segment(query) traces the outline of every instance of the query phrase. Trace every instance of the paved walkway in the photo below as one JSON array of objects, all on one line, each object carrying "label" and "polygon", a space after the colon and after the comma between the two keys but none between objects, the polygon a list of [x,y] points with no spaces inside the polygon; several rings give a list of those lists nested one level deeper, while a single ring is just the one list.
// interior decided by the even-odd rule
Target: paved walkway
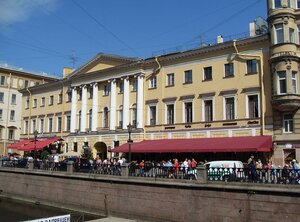
[{"label": "paved walkway", "polygon": [[137,222],[134,220],[127,219],[112,217],[107,217],[109,218],[98,219],[90,221],[87,222]]}]

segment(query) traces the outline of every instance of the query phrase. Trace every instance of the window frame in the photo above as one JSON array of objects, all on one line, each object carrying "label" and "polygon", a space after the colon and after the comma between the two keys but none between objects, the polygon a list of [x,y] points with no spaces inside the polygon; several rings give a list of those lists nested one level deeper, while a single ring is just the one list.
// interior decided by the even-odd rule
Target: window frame
[{"label": "window frame", "polygon": [[[175,123],[175,103],[173,102],[169,102],[171,103],[166,103],[165,106],[165,124],[168,125],[174,125]],[[173,106],[173,111],[171,119],[171,122],[169,122],[169,111],[168,107],[170,106]]]},{"label": "window frame", "polygon": [[184,84],[192,84],[193,82],[193,73],[192,69],[188,69],[190,70],[185,70],[184,73]]},{"label": "window frame", "polygon": [[[184,101],[183,102],[183,116],[182,121],[183,119],[182,123],[186,124],[190,124],[194,122],[194,101],[192,100],[186,100]],[[185,105],[189,104],[191,103],[191,114],[188,115],[187,110],[187,106]],[[189,119],[188,117],[192,118],[191,119],[191,121],[187,120]]]},{"label": "window frame", "polygon": [[[274,29],[275,33],[274,38],[275,36],[274,42],[275,44],[279,44],[284,43],[284,27],[283,23],[276,23],[278,24],[274,24]],[[280,40],[281,41],[278,41],[279,37],[278,39],[279,35],[281,37]]]},{"label": "window frame", "polygon": [[[153,126],[157,125],[157,104],[155,103],[153,104],[148,104],[148,116],[147,121],[149,126]],[[155,108],[155,112],[154,115],[155,119],[153,119],[152,110],[151,108]]]},{"label": "window frame", "polygon": [[291,79],[292,83],[292,87],[293,91],[294,94],[298,94],[298,72],[296,71],[292,71]]},{"label": "window frame", "polygon": [[257,60],[255,59],[249,59],[251,60],[247,60],[246,63],[246,68],[247,72],[245,73],[250,74],[254,74],[258,73],[257,64]]},{"label": "window frame", "polygon": [[166,86],[170,87],[175,85],[175,74],[173,73],[168,73],[166,76]]},{"label": "window frame", "polygon": [[227,78],[234,77],[234,63],[230,62],[232,63],[228,63],[224,64],[224,78]]},{"label": "window frame", "polygon": [[14,115],[16,115],[16,111],[14,110],[10,110],[10,116],[9,121],[15,121],[16,116]]},{"label": "window frame", "polygon": [[4,103],[4,92],[0,92],[0,103]]},{"label": "window frame", "polygon": [[[225,95],[227,96],[223,96],[223,120],[236,120],[237,118],[237,113],[236,96],[234,95]],[[228,111],[227,108],[227,102],[229,99],[233,99],[233,113],[229,113],[228,115],[227,111]],[[230,115],[229,119],[228,116],[229,115]]]},{"label": "window frame", "polygon": [[[284,115],[283,113],[283,123],[282,127],[283,129],[283,133],[293,133],[294,131],[294,115],[289,113],[285,113]],[[292,118],[284,118],[287,116],[292,116]],[[287,124],[288,129],[286,129],[286,122]]]},{"label": "window frame", "polygon": [[[287,94],[287,75],[286,71],[277,71],[277,76],[278,82],[277,80],[278,88],[278,95],[283,95]],[[283,82],[284,80],[284,84],[285,90],[283,93],[281,87],[282,86],[281,81]],[[284,74],[284,78],[279,76],[281,75],[279,74]]]},{"label": "window frame", "polygon": [[109,96],[110,94],[110,84],[105,84],[103,90],[103,96]]},{"label": "window frame", "polygon": [[[206,66],[208,67],[204,67],[203,70],[203,81],[207,81],[212,80],[212,73],[213,75],[212,70],[212,66]],[[208,73],[206,72],[208,71],[211,73]],[[207,74],[211,75],[209,76],[207,76]],[[208,78],[209,77],[211,78]]]},{"label": "window frame", "polygon": [[50,96],[49,97],[49,106],[52,106],[54,103],[54,96],[52,95]]},{"label": "window frame", "polygon": [[[246,118],[254,119],[255,118],[259,118],[261,117],[260,102],[260,93],[258,92],[254,92],[252,93],[247,93],[246,96]],[[258,115],[257,117],[253,116],[255,117],[250,117],[250,108],[249,97],[251,97],[252,96],[257,96],[257,105]]]},{"label": "window frame", "polygon": [[[214,97],[206,97],[202,99],[202,121],[205,122],[213,122],[215,119],[215,108]],[[208,102],[206,101],[211,101],[212,105],[212,109],[211,113],[212,117],[211,115],[211,120],[206,120],[206,111],[205,113],[206,109],[205,102]]]},{"label": "window frame", "polygon": [[17,103],[17,95],[13,93],[11,99],[11,103],[12,105],[16,105]]},{"label": "window frame", "polygon": [[157,88],[157,77],[155,76],[151,76],[149,79],[149,89],[153,89]]}]

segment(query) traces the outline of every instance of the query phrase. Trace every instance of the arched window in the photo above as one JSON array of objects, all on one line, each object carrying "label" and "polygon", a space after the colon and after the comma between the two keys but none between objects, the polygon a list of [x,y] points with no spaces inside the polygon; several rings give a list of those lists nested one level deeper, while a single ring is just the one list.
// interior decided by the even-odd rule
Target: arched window
[{"label": "arched window", "polygon": [[106,106],[103,110],[103,126],[104,128],[108,128],[108,109]]}]

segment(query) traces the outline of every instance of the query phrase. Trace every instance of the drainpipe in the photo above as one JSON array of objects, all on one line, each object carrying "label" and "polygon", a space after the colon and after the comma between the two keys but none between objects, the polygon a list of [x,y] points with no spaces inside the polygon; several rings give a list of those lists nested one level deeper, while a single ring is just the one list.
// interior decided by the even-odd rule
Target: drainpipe
[{"label": "drainpipe", "polygon": [[7,150],[6,146],[7,144],[8,139],[9,141],[8,128],[9,115],[9,111],[10,95],[11,84],[12,76],[10,72],[9,77],[8,92],[7,107],[6,123],[4,124],[6,125],[5,128],[5,132],[4,145],[3,143],[4,147],[3,146],[4,150],[4,155],[6,154]]},{"label": "drainpipe", "polygon": [[262,81],[263,81],[263,59],[261,55],[255,55],[243,54],[239,53],[239,52],[236,45],[236,40],[233,40],[233,46],[236,52],[236,55],[241,58],[243,56],[251,57],[256,58],[258,58],[260,61],[260,70],[259,75],[260,93],[260,99],[261,103],[260,104],[261,122],[262,127],[261,128],[261,136],[265,135],[264,134],[265,126],[265,119],[264,108],[264,104],[265,100],[263,95],[264,89],[264,85]]},{"label": "drainpipe", "polygon": [[28,125],[28,129],[27,136],[28,140],[30,138],[31,126],[31,113],[32,105],[31,107],[32,99],[32,95],[28,87],[27,87],[26,91],[27,89],[28,92],[30,96],[29,97],[29,112]]}]

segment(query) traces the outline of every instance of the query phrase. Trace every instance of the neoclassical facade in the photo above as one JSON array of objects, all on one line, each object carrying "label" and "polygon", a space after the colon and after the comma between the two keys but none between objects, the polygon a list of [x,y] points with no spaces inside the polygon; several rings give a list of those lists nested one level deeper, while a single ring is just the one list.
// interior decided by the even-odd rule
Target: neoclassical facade
[{"label": "neoclassical facade", "polygon": [[13,152],[13,150],[9,149],[9,145],[14,143],[20,139],[22,116],[22,94],[18,90],[22,89],[26,89],[33,86],[47,83],[58,79],[44,74],[39,74],[31,72],[25,71],[22,69],[6,66],[0,66],[0,155],[6,155]]},{"label": "neoclassical facade", "polygon": [[[249,137],[253,139],[266,136],[273,136],[268,158],[280,165],[295,158],[300,159],[299,124],[299,70],[300,18],[299,1],[291,0],[268,0],[268,34],[253,34],[249,37],[225,42],[219,36],[217,43],[182,52],[177,52],[144,59],[131,58],[113,55],[99,54],[78,69],[65,73],[64,78],[56,82],[30,88],[22,91],[23,95],[22,138],[30,137],[36,128],[45,136],[57,135],[63,137],[63,152],[80,152],[89,147],[104,158],[113,155],[110,150],[127,142],[128,138],[127,126],[130,124],[134,127],[131,134],[133,142],[174,139],[210,138],[224,138]],[[243,152],[243,146],[235,152]]]}]

